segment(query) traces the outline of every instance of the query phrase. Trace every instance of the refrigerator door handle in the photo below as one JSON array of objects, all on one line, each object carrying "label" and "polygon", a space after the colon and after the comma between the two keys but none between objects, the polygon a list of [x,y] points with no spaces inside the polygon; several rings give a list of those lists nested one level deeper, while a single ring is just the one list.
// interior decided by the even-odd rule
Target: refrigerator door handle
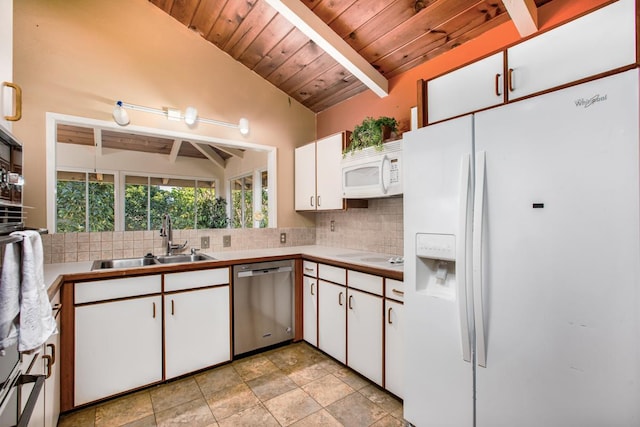
[{"label": "refrigerator door handle", "polygon": [[459,228],[456,259],[456,275],[458,286],[457,292],[460,327],[460,332],[463,360],[467,362],[471,362],[471,348],[469,328],[469,318],[467,298],[466,254],[467,226],[470,183],[470,155],[465,155],[461,160],[460,173]]},{"label": "refrigerator door handle", "polygon": [[473,240],[473,249],[472,253],[473,263],[473,292],[475,319],[476,343],[476,356],[477,364],[482,367],[486,367],[486,344],[484,318],[483,298],[482,291],[483,285],[482,281],[483,277],[482,270],[483,262],[482,258],[483,238],[484,200],[485,196],[486,162],[486,154],[483,150],[476,153],[476,173],[474,203]]}]

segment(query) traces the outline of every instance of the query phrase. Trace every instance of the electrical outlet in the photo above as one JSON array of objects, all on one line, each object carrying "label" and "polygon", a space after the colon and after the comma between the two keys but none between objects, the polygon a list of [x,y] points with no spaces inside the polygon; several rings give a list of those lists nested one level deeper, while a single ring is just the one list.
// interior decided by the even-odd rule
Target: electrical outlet
[{"label": "electrical outlet", "polygon": [[335,220],[331,220],[330,223],[330,231],[333,232],[335,231]]},{"label": "electrical outlet", "polygon": [[286,243],[286,233],[280,233],[280,243]]},{"label": "electrical outlet", "polygon": [[209,236],[202,236],[200,240],[201,240],[201,249],[208,249],[210,246],[210,240]]},{"label": "electrical outlet", "polygon": [[230,247],[231,245],[231,237],[230,235],[226,235],[224,236],[223,237],[223,247]]}]

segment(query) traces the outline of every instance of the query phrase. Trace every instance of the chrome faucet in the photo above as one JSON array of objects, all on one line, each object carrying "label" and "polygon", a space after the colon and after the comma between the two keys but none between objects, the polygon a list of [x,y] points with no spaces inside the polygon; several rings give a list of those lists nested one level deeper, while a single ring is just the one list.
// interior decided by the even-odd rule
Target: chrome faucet
[{"label": "chrome faucet", "polygon": [[163,216],[162,227],[160,231],[160,236],[163,237],[163,245],[166,249],[165,255],[171,256],[175,250],[179,251],[185,248],[188,242],[186,241],[182,244],[173,244],[172,225],[171,218],[169,214],[164,214]]}]

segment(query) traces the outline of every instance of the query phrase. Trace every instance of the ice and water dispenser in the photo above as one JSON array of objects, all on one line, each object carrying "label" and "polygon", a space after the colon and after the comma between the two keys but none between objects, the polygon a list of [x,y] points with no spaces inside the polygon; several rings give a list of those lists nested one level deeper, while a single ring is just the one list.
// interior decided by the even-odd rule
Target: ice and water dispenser
[{"label": "ice and water dispenser", "polygon": [[448,234],[416,233],[416,291],[434,297],[452,300],[456,299],[456,235]]}]

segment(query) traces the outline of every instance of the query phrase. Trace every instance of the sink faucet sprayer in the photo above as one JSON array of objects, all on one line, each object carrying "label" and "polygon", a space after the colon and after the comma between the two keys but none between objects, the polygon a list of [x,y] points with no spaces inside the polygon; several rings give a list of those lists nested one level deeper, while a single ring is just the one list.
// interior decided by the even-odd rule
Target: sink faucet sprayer
[{"label": "sink faucet sprayer", "polygon": [[163,215],[162,227],[160,231],[160,236],[163,237],[163,245],[166,249],[166,255],[173,255],[173,251],[175,250],[179,251],[185,248],[188,242],[186,241],[182,244],[173,244],[171,216],[168,213]]}]

